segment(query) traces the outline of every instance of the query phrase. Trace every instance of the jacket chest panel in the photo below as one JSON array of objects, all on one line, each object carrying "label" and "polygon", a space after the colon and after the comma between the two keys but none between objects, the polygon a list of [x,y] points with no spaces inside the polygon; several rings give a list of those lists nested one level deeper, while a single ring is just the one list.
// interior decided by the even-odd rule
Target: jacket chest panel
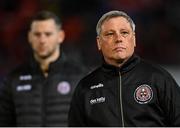
[{"label": "jacket chest panel", "polygon": [[[27,106],[31,106],[35,105],[40,106],[42,101],[44,102],[48,102],[46,103],[50,105],[53,104],[59,104],[63,102],[65,102],[69,103],[70,101],[70,95],[72,95],[72,82],[65,79],[65,77],[61,77],[60,75],[56,75],[52,76],[47,79],[45,79],[39,76],[35,76],[30,80],[18,80],[13,87],[13,96],[15,103],[16,106],[21,106],[19,107]],[[47,99],[45,100],[43,101],[43,99]]]},{"label": "jacket chest panel", "polygon": [[157,92],[154,86],[150,82],[146,82],[143,80],[136,80],[127,82],[127,78],[122,77],[121,85],[119,82],[119,78],[117,77],[113,79],[109,79],[101,80],[104,82],[95,82],[98,84],[93,84],[93,85],[89,87],[89,91],[85,97],[86,101],[85,99],[86,104],[85,109],[90,120],[93,122],[94,121],[98,121],[95,123],[104,124],[111,124],[113,118],[113,124],[110,126],[118,126],[120,117],[120,107],[119,103],[120,103],[119,98],[118,98],[120,94],[119,86],[122,86],[122,103],[124,114],[124,116],[125,120],[129,120],[131,118],[136,118],[137,116],[142,117],[147,115],[147,109],[150,110],[152,105],[153,106],[158,109],[157,110],[161,112],[160,108],[158,108]]},{"label": "jacket chest panel", "polygon": [[[104,126],[101,124],[115,126],[115,124],[118,124],[118,120],[117,119],[118,115],[117,110],[115,113],[114,108],[118,108],[116,100],[117,100],[115,92],[115,87],[117,83],[115,80],[114,82],[106,80],[105,82],[97,82],[89,86],[89,90],[86,96],[85,95],[85,100],[86,104],[85,109],[87,113],[89,120],[91,120],[91,122],[89,122],[90,126],[93,124],[100,124],[97,126]],[[112,125],[112,119],[114,120]]]}]

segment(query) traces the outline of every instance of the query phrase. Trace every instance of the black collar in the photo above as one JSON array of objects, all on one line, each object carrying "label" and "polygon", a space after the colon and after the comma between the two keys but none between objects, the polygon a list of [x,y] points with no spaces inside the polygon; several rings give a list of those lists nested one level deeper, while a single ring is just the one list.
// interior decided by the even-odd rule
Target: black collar
[{"label": "black collar", "polygon": [[[61,52],[61,53],[57,60],[51,63],[50,63],[49,67],[49,71],[47,72],[53,71],[53,72],[57,70],[59,67],[63,67],[64,65],[64,63],[67,59],[66,54],[65,56],[64,52]],[[31,58],[29,62],[30,64],[30,68],[31,66],[32,71],[37,72],[42,72],[40,68],[39,62],[38,62],[32,55]]]},{"label": "black collar", "polygon": [[134,54],[128,59],[128,61],[123,64],[122,67],[118,67],[108,64],[103,60],[102,69],[104,71],[110,73],[116,74],[120,72],[121,74],[125,73],[129,71],[133,68],[134,68],[136,64],[140,62],[140,57]]}]

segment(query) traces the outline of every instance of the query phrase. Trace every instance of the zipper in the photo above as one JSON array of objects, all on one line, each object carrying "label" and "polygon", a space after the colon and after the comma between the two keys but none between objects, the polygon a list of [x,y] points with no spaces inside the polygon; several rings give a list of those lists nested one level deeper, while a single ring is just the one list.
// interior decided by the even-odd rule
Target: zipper
[{"label": "zipper", "polygon": [[123,110],[122,97],[122,83],[121,72],[119,70],[119,90],[120,94],[119,92],[120,100],[120,106],[121,114],[120,112],[121,115],[122,127],[125,127],[124,122],[124,115]]}]

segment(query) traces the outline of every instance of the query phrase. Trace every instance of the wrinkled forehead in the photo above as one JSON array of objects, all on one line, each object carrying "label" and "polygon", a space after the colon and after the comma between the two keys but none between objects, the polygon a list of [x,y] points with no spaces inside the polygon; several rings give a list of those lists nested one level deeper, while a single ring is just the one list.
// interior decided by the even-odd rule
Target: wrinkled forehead
[{"label": "wrinkled forehead", "polygon": [[111,21],[112,20],[120,20],[125,21],[130,24],[130,23],[126,17],[122,16],[116,16],[112,17],[108,17],[102,21],[101,27],[104,23]]},{"label": "wrinkled forehead", "polygon": [[101,27],[101,31],[108,29],[116,29],[114,28],[123,29],[131,29],[131,26],[128,20],[125,18],[121,16],[117,17],[113,17],[106,20],[102,23]]}]

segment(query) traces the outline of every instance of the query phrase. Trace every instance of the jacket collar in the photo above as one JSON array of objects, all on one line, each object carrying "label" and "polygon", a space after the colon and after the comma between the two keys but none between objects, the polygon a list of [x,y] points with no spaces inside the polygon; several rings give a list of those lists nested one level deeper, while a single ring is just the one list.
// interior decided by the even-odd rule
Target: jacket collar
[{"label": "jacket collar", "polygon": [[129,71],[137,65],[140,61],[140,57],[134,54],[128,59],[128,61],[123,64],[122,67],[118,68],[120,67],[116,67],[112,65],[106,63],[104,59],[103,61],[102,68],[102,70],[109,73],[113,73],[114,74],[115,73],[116,75],[119,71],[121,74],[128,72]]},{"label": "jacket collar", "polygon": [[[64,66],[64,63],[67,59],[66,54],[65,56],[64,52],[61,52],[61,53],[57,60],[51,63],[50,62],[49,68],[49,72],[52,72],[50,71],[54,72],[55,71],[60,67]],[[40,68],[39,62],[32,56],[34,55],[31,55],[31,58],[29,62],[30,64],[31,69],[34,69],[32,71],[38,72],[42,72]]]}]

